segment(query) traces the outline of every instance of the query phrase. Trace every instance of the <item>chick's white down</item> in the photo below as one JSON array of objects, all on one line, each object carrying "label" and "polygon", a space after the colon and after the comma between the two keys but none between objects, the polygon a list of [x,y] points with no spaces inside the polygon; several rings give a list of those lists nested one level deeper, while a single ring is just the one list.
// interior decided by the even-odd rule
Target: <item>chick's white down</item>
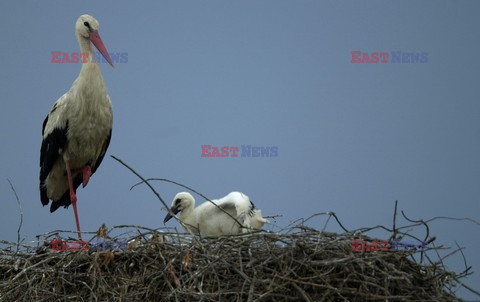
[{"label": "chick's white down", "polygon": [[[179,212],[178,219],[183,222],[186,231],[190,230],[193,234],[209,237],[216,237],[224,235],[230,235],[249,232],[248,231],[261,229],[264,224],[269,222],[262,217],[260,210],[255,209],[248,196],[240,192],[231,192],[226,196],[217,200],[207,201],[195,208],[195,199],[190,193],[184,192],[179,192],[173,200],[171,210],[175,214]],[[173,217],[169,213],[165,218],[164,223]],[[212,203],[213,201],[217,206]]]}]

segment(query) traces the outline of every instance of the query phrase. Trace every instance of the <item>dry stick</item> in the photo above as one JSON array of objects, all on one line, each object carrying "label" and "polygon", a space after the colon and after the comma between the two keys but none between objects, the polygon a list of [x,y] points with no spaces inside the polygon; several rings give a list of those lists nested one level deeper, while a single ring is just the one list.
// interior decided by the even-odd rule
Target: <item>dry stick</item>
[{"label": "dry stick", "polygon": [[167,209],[167,210],[172,216],[176,216],[175,215],[169,208],[158,192],[151,186],[145,178],[138,173],[132,168],[128,165],[118,158],[112,155],[111,156],[112,158],[120,163],[128,169],[144,182],[145,182],[147,186],[148,186],[161,202]]},{"label": "dry stick", "polygon": [[[348,233],[349,232],[351,232],[347,229],[346,229],[340,221],[335,213],[336,212],[330,211],[332,212],[327,212],[327,214],[334,217],[338,224],[344,231]],[[310,219],[309,217],[306,221],[309,219]]]},{"label": "dry stick", "polygon": [[461,252],[464,248],[459,247],[458,249],[454,250],[453,250],[444,256],[440,258],[440,259],[442,262],[444,258],[445,259],[452,255],[453,255],[460,251]]},{"label": "dry stick", "polygon": [[347,229],[346,229],[340,221],[335,213],[336,212],[330,211],[332,212],[328,212],[327,211],[328,215],[333,216],[338,224],[344,231],[348,233],[349,232],[351,232]]},{"label": "dry stick", "polygon": [[480,292],[474,289],[460,281],[459,279],[455,278],[454,279],[454,280],[460,283],[463,287],[479,297],[480,297]]},{"label": "dry stick", "polygon": [[51,261],[51,259],[47,257],[46,258],[40,261],[33,265],[26,267],[27,261],[24,266],[24,267],[12,280],[12,282],[16,280],[21,276],[27,272],[27,271],[32,269],[46,262]]},{"label": "dry stick", "polygon": [[451,220],[462,221],[464,220],[472,222],[480,226],[480,222],[477,221],[473,219],[467,217],[461,218],[452,217],[444,216],[436,216],[430,219],[425,221],[426,223],[439,219],[444,219]]},{"label": "dry stick", "polygon": [[324,226],[321,231],[322,233],[325,232],[326,229],[329,221],[331,220],[329,219],[333,216],[329,215],[324,225]]},{"label": "dry stick", "polygon": [[16,253],[18,253],[19,249],[20,239],[20,232],[23,222],[23,211],[19,198],[15,189],[11,181],[7,178],[7,182],[8,181],[13,192],[15,196],[19,207],[20,213],[20,223],[17,232],[17,249]]},{"label": "dry stick", "polygon": [[[398,231],[403,229],[415,227],[421,225],[425,225],[425,224],[435,220],[442,219],[460,221],[466,220],[467,221],[480,225],[480,222],[477,221],[473,219],[467,217],[461,218],[452,217],[444,216],[436,216],[432,218],[427,220],[421,220],[415,223],[408,225],[396,228],[397,233],[399,232]],[[354,230],[350,232],[360,232],[362,233],[370,231],[375,229],[380,228],[389,232],[393,232],[393,230],[381,225],[377,225],[377,226],[365,228],[359,228],[355,230]],[[436,239],[434,235],[432,238],[427,241],[426,240],[426,244],[430,243]],[[409,234],[402,233],[403,235],[407,235],[411,237],[414,238],[412,235],[408,235]],[[408,221],[412,222],[414,220],[411,220],[407,219],[404,214],[404,216]]]},{"label": "dry stick", "polygon": [[331,216],[328,218],[329,220],[332,215],[334,217],[338,224],[345,232],[350,233],[350,231],[345,228],[336,215],[333,211],[328,211],[330,212],[324,212],[316,213],[312,215],[306,219],[302,218],[296,220],[291,223],[284,228],[279,231],[281,232],[290,228],[291,230],[291,227],[301,221],[301,224],[303,224],[309,220],[317,216],[327,215]]},{"label": "dry stick", "polygon": [[398,200],[395,200],[394,214],[393,217],[393,233],[391,237],[394,241],[396,238],[397,231],[396,226],[397,209]]},{"label": "dry stick", "polygon": [[[391,237],[391,240],[396,240],[397,238],[397,231],[396,224],[397,210],[398,200],[396,200],[395,203],[394,213],[393,220],[393,233]],[[420,263],[424,262],[423,261],[424,255],[424,251],[423,248],[420,254]],[[425,241],[428,237],[428,225],[427,227],[427,235],[425,239]],[[406,218],[402,210],[402,214],[408,221],[413,222]],[[420,221],[416,223],[422,223],[425,225],[427,224],[422,221]],[[418,238],[415,237],[410,235],[412,237],[413,237],[419,241]],[[435,240],[435,238],[431,238],[434,239],[429,242],[429,243],[434,240]],[[424,242],[423,240],[423,244],[429,244]]]},{"label": "dry stick", "polygon": [[[132,168],[121,160],[116,157],[112,155],[110,156],[128,169],[138,177],[148,186],[161,202],[170,214],[182,225],[187,225],[180,220],[179,220],[173,212],[167,205],[160,195],[150,184],[145,178],[138,173]],[[193,235],[189,228],[185,228],[190,232]]]},{"label": "dry stick", "polygon": [[[77,231],[66,230],[62,230],[58,229],[59,230],[55,230],[44,233],[36,236],[38,243],[40,243],[40,237],[44,236],[44,240],[46,240],[52,236],[59,236],[60,233],[70,233],[77,234]],[[82,231],[83,234],[95,234],[98,232],[96,231]],[[68,237],[71,238],[76,238],[74,237]],[[76,240],[78,239],[73,239]]]},{"label": "dry stick", "polygon": [[465,271],[459,274],[459,276],[467,276],[471,274],[473,273],[468,273],[468,272],[472,267],[467,265],[466,257],[465,256],[463,252],[461,247],[460,247],[456,241],[455,242],[455,243],[462,256],[464,263],[465,267]]},{"label": "dry stick", "polygon": [[[167,205],[160,195],[150,184],[145,178],[138,173],[132,168],[121,160],[116,157],[112,155],[110,156],[128,169],[144,182],[145,182],[147,186],[148,186],[161,202],[170,214],[183,226],[186,225],[180,220],[179,220],[173,212]],[[194,235],[190,230],[189,228],[185,228],[193,235]]]},{"label": "dry stick", "polygon": [[311,300],[303,289],[298,286],[295,282],[291,282],[291,283],[295,289],[299,292],[304,300],[308,302],[311,302]]},{"label": "dry stick", "polygon": [[437,267],[437,263],[440,263],[442,267],[443,270],[446,271],[446,268],[443,262],[443,260],[439,253],[437,247],[436,249],[435,245],[434,246],[435,248],[433,249],[439,260],[440,261],[434,262],[435,267],[436,265]]},{"label": "dry stick", "polygon": [[207,197],[190,187],[174,181],[168,179],[160,178],[153,178],[143,179],[142,177],[142,182],[140,182],[132,186],[130,189],[131,190],[135,187],[143,183],[147,183],[148,185],[148,181],[152,181],[153,180],[158,181],[162,181],[172,183],[189,190],[195,193],[211,203],[216,207],[233,219],[241,228],[244,228],[243,224],[242,224],[235,218],[229,213],[215,203]]},{"label": "dry stick", "polygon": [[410,222],[416,223],[420,223],[425,226],[426,230],[426,234],[424,239],[423,242],[426,242],[429,237],[429,228],[428,224],[421,219],[422,220],[417,220],[417,221],[410,219],[405,215],[403,211],[401,211],[402,214],[405,219]]}]

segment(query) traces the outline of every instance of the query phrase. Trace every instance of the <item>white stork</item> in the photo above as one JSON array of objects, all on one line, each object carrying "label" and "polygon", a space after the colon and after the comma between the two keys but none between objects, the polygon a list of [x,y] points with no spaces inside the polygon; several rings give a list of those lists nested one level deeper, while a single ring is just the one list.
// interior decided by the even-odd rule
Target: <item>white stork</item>
[{"label": "white stork", "polygon": [[98,33],[99,24],[96,19],[88,15],[83,15],[78,18],[75,26],[77,39],[82,53],[88,53],[88,60],[83,64],[79,75],[72,85],[70,90],[57,100],[50,111],[43,124],[42,133],[43,138],[40,155],[40,191],[41,201],[44,206],[52,200],[50,212],[54,212],[58,207],[73,205],[78,235],[81,240],[81,232],[76,203],[77,201],[76,190],[81,183],[86,186],[91,175],[97,170],[103,159],[110,142],[111,137],[113,117],[111,100],[107,93],[106,87],[99,67],[95,60],[93,44],[113,68],[113,63]]},{"label": "white stork", "polygon": [[[240,192],[232,192],[220,199],[205,202],[196,208],[194,198],[189,192],[180,192],[174,197],[170,211],[176,214],[180,212],[179,219],[186,227],[195,234],[199,234],[203,236],[214,237],[237,234],[259,229],[269,221],[262,217],[261,211],[256,209],[254,204],[250,200],[248,196]],[[169,212],[164,219],[164,224],[173,217]],[[211,203],[214,202],[217,206]]]}]

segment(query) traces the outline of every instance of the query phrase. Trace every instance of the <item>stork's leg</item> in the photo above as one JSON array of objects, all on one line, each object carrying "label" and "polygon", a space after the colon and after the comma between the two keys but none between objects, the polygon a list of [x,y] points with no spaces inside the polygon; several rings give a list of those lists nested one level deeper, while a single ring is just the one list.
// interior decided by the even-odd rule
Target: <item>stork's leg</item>
[{"label": "stork's leg", "polygon": [[90,177],[92,173],[91,171],[91,167],[89,165],[85,165],[87,166],[84,166],[82,172],[83,176],[83,180],[82,184],[84,188],[88,183],[90,178]]},{"label": "stork's leg", "polygon": [[80,227],[77,209],[77,199],[74,188],[73,187],[72,177],[71,173],[70,162],[69,160],[66,160],[66,168],[70,191],[70,196],[71,202],[73,206],[76,223],[77,231],[80,242],[82,240]]}]

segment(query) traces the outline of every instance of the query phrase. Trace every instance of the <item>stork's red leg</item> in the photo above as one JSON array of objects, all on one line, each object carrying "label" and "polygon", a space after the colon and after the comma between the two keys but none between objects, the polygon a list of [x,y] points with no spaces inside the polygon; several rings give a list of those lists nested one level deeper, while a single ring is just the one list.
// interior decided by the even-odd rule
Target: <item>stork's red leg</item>
[{"label": "stork's red leg", "polygon": [[74,188],[73,187],[72,177],[71,173],[70,162],[69,160],[66,160],[66,168],[70,191],[70,196],[71,202],[73,206],[76,223],[77,231],[80,242],[82,240],[80,227],[77,209],[77,199]]},{"label": "stork's red leg", "polygon": [[83,176],[83,180],[82,184],[84,188],[88,183],[90,178],[90,177],[92,173],[91,171],[91,167],[89,165],[85,165],[87,166],[84,166],[82,172]]}]

